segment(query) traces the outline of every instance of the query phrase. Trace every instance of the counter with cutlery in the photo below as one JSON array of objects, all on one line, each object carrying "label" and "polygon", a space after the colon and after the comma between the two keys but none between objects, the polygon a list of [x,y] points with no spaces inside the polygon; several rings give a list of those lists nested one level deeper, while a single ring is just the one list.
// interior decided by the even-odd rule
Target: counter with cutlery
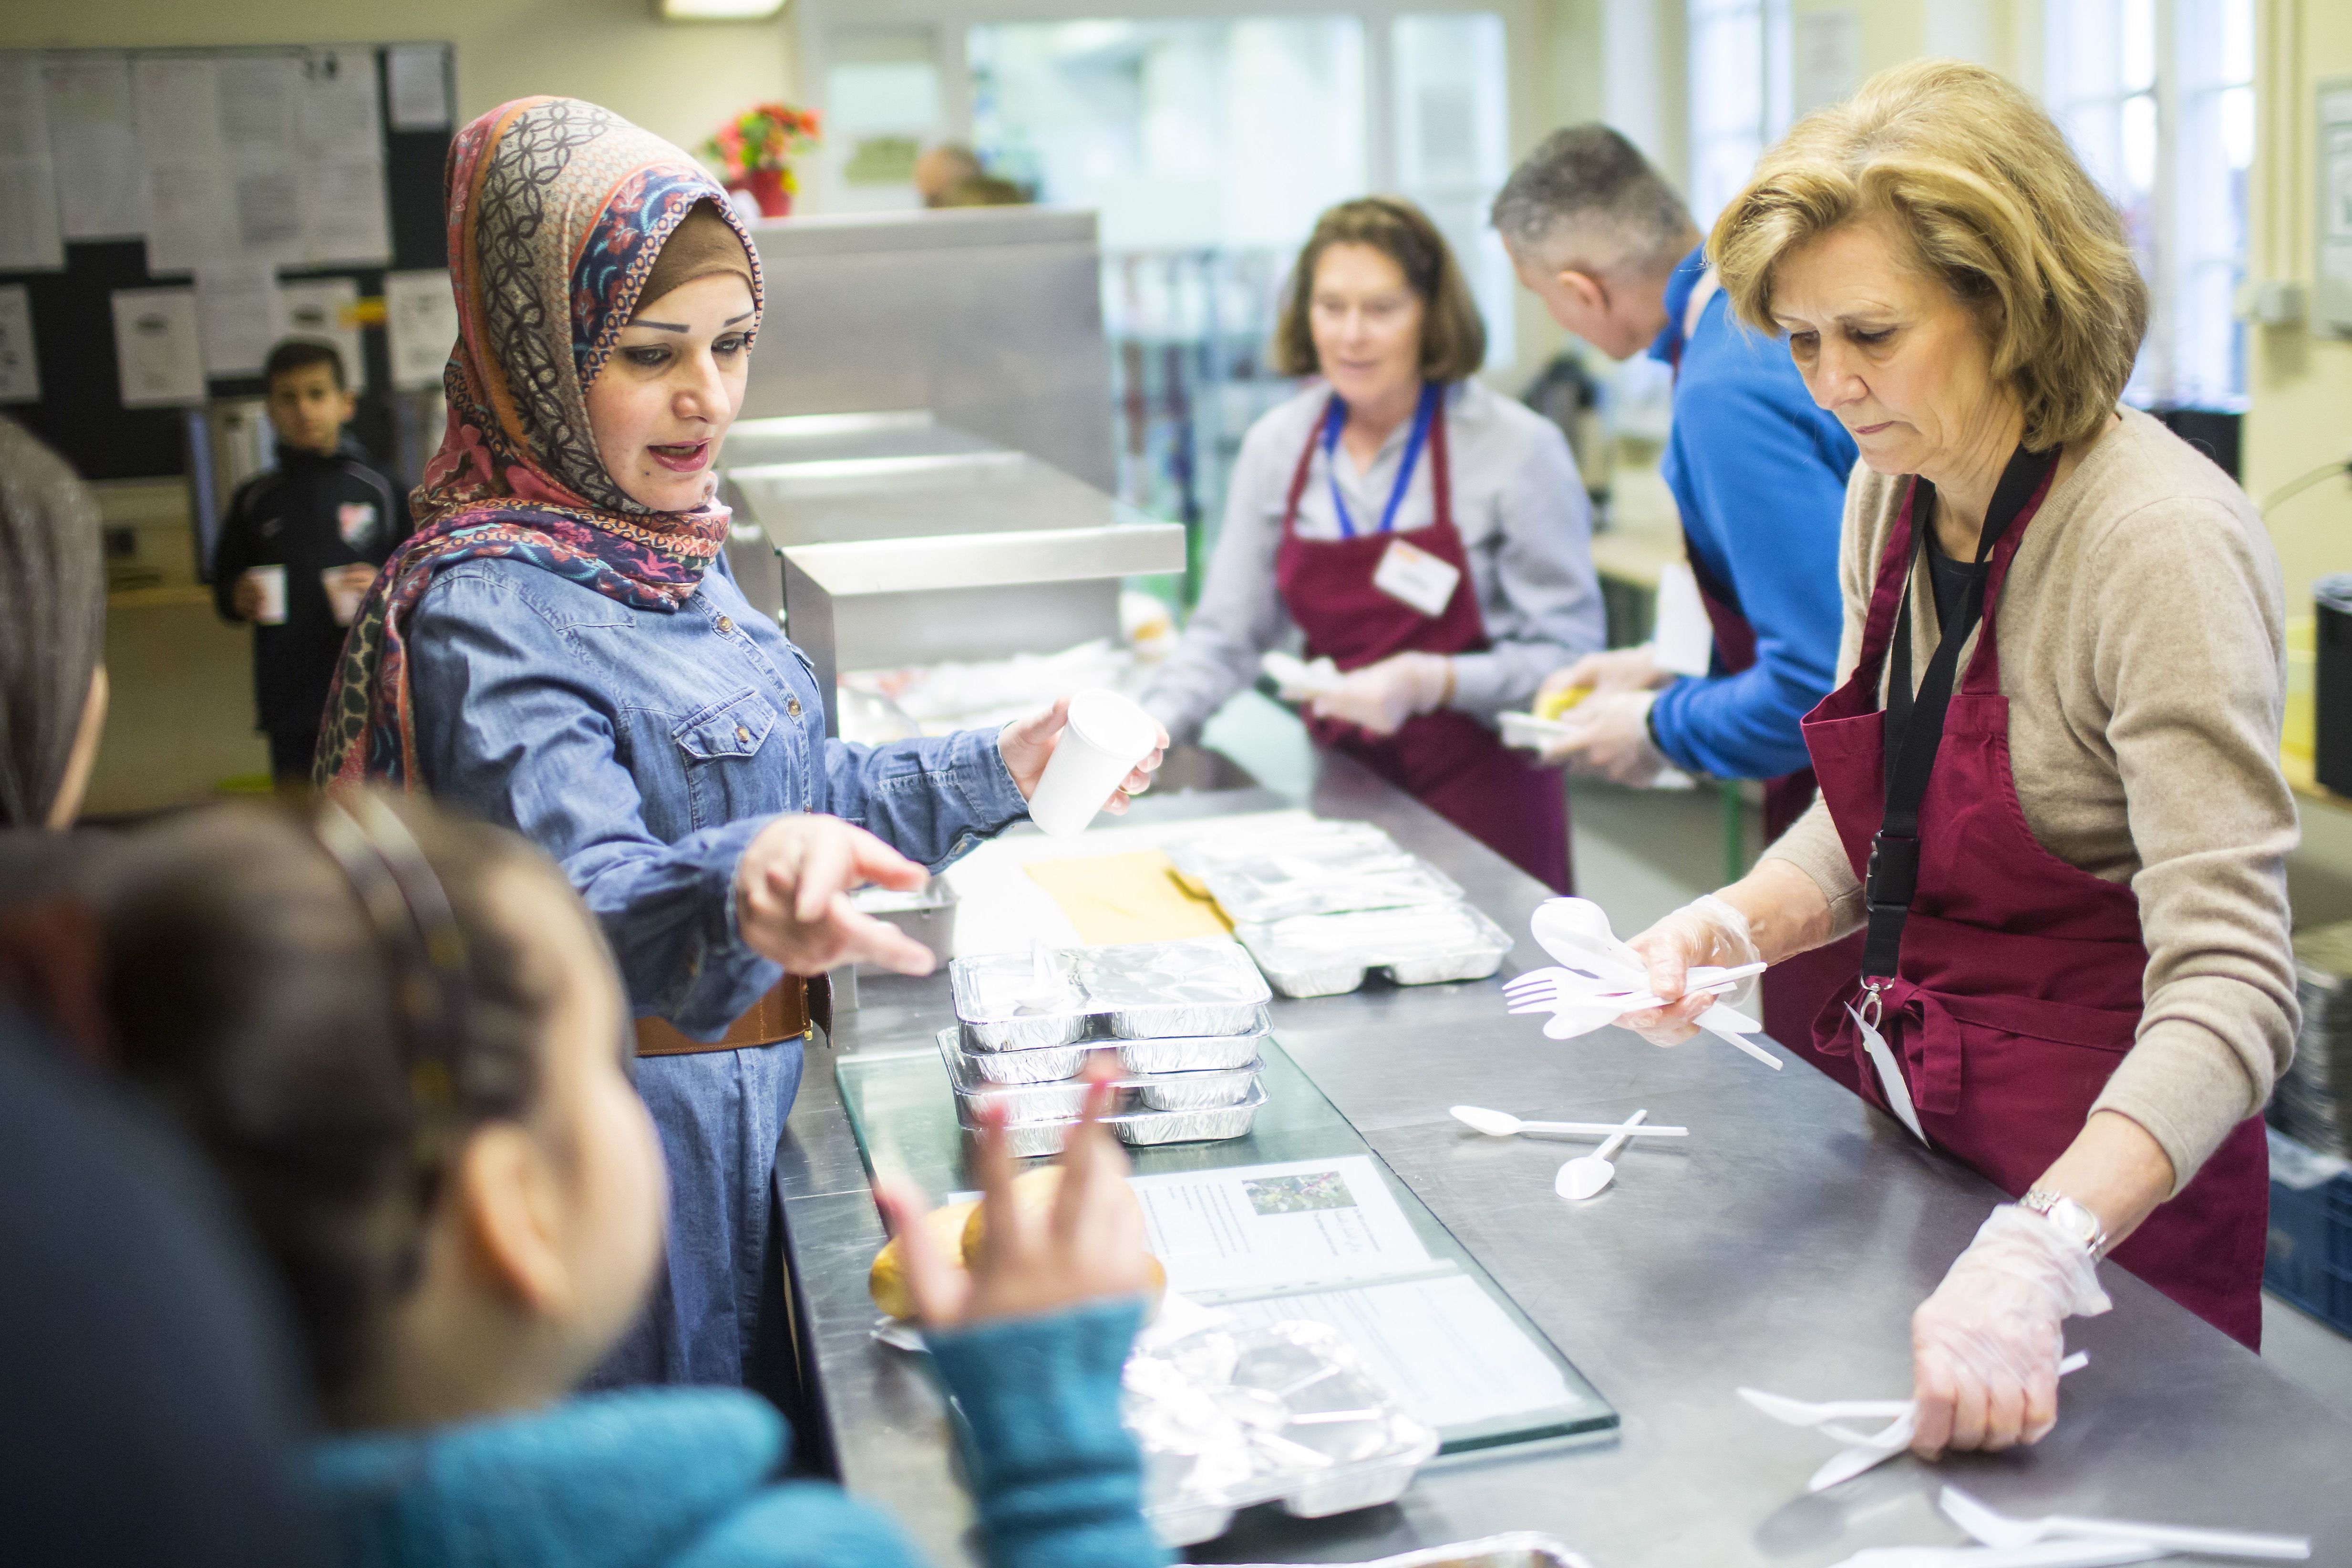
[{"label": "counter with cutlery", "polygon": [[[2034,1447],[1924,1462],[1909,1453],[1910,1317],[2000,1194],[1803,1063],[1785,1063],[1746,1010],[1744,973],[1694,975],[1719,997],[1698,1038],[1662,1051],[1612,1024],[1649,1001],[1603,907],[1547,891],[1406,797],[1344,760],[1324,760],[1308,821],[1261,790],[1144,800],[1129,820],[1160,837],[1176,877],[1229,915],[1270,1001],[1201,937],[1181,963],[1107,946],[1024,941],[925,981],[868,980],[827,1050],[815,1050],[777,1165],[812,1419],[846,1485],[887,1501],[940,1562],[973,1560],[942,1409],[916,1357],[877,1342],[864,1276],[884,1237],[866,1185],[868,1163],[898,1164],[940,1200],[961,1189],[957,1145],[973,1106],[1003,1098],[1016,1125],[1060,1129],[1054,1090],[1095,1054],[1122,1058],[1121,1111],[1184,1135],[1130,1139],[1148,1214],[1228,1200],[1242,1218],[1216,1273],[1172,1221],[1151,1229],[1180,1312],[1227,1313],[1230,1335],[1299,1320],[1444,1442],[1391,1503],[1317,1516],[1272,1484],[1217,1491],[1172,1528],[1192,1562],[1356,1562],[1520,1531],[1594,1564],[1907,1568],[2297,1558],[2352,1564],[2352,1429],[2249,1353],[2111,1263],[2100,1272],[2116,1310],[2070,1323],[2058,1427]],[[1368,1251],[1318,1261],[1289,1240],[1336,1201],[1362,1205]],[[1321,974],[1269,962],[1283,927],[1321,935]],[[1385,950],[1343,939],[1375,916],[1420,938]],[[1448,950],[1431,934],[1449,928],[1484,937]],[[1202,980],[1197,996],[1163,989],[1178,973]],[[1202,1321],[1180,1316],[1166,1335],[1200,1334]]]}]

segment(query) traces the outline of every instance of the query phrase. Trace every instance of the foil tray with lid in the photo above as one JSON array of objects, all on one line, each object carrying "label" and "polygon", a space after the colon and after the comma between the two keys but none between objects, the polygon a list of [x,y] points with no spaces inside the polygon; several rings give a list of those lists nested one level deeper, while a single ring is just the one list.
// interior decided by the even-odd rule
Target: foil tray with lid
[{"label": "foil tray with lid", "polygon": [[1259,1045],[1271,1028],[1263,1005],[1246,1032],[1227,1036],[1164,1037],[1129,1040],[1089,1039],[1067,1045],[1010,1050],[985,1050],[974,1045],[970,1026],[957,1026],[962,1059],[973,1079],[994,1084],[1040,1083],[1076,1078],[1085,1071],[1090,1056],[1114,1053],[1123,1072],[1133,1075],[1215,1070],[1246,1066],[1259,1058]]},{"label": "foil tray with lid", "polygon": [[1294,1321],[1255,1326],[1216,1322],[1166,1342],[1138,1348],[1123,1372],[1122,1415],[1144,1458],[1147,1518],[1162,1542],[1174,1548],[1224,1534],[1238,1509],[1274,1500],[1296,1517],[1317,1518],[1392,1502],[1439,1446],[1436,1433],[1409,1411],[1397,1392],[1374,1375],[1337,1330],[1318,1321]]},{"label": "foil tray with lid", "polygon": [[1287,997],[1308,997],[1340,994],[1360,988],[1371,970],[1385,970],[1398,985],[1410,985],[1481,979],[1495,973],[1513,944],[1512,938],[1482,912],[1467,903],[1450,902],[1394,909],[1298,916],[1274,922],[1236,924],[1235,932],[1270,982]]},{"label": "foil tray with lid", "polygon": [[[1246,1136],[1253,1129],[1258,1110],[1268,1101],[1263,1084],[1253,1080],[1241,1100],[1222,1108],[1185,1110],[1140,1110],[1109,1116],[1103,1122],[1122,1143],[1136,1147],[1221,1141]],[[1078,1121],[1075,1117],[1006,1127],[1008,1152],[1016,1158],[1037,1158],[1060,1152]],[[977,1136],[969,1109],[960,1097],[957,1101],[959,1123],[968,1141]]]},{"label": "foil tray with lid", "polygon": [[[964,1051],[955,1028],[941,1029],[937,1042],[957,1100],[960,1122],[973,1126],[981,1108],[1001,1107],[1010,1126],[1069,1121],[1081,1114],[1090,1085],[1085,1078],[1024,1083],[996,1083],[981,1077],[974,1068],[991,1058]],[[1231,1068],[1129,1075],[1112,1083],[1112,1112],[1215,1110],[1232,1107],[1246,1098],[1257,1081],[1262,1065],[1254,1052],[1246,1062]]]},{"label": "foil tray with lid", "polygon": [[1072,1045],[1087,1039],[1232,1037],[1247,1033],[1259,1025],[1271,993],[1244,950],[1223,937],[1079,949],[1046,949],[957,958],[950,966],[955,1008],[969,1048],[983,1051],[1026,1050]]}]

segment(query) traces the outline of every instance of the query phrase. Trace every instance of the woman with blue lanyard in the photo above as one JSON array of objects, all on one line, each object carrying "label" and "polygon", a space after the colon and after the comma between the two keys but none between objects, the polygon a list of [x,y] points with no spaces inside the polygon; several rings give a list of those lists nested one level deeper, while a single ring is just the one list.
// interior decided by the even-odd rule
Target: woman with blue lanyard
[{"label": "woman with blue lanyard", "polygon": [[1264,653],[1301,638],[1307,658],[1330,658],[1344,679],[1311,700],[1307,723],[1318,744],[1351,755],[1558,891],[1571,887],[1563,777],[1502,747],[1494,716],[1528,704],[1549,669],[1603,645],[1603,612],[1591,557],[1589,505],[1562,434],[1542,416],[1471,379],[1485,357],[1485,331],[1461,271],[1433,224],[1408,201],[1375,196],[1343,203],[1322,215],[1298,259],[1271,346],[1276,370],[1318,378],[1251,426],[1231,476],[1224,518],[1201,600],[1178,647],[1141,700],[1176,739],[1191,740],[1217,708],[1255,679]]}]

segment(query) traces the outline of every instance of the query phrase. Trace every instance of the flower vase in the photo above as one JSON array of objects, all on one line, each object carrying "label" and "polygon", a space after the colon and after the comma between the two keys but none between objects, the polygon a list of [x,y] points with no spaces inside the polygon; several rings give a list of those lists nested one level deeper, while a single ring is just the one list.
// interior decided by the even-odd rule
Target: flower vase
[{"label": "flower vase", "polygon": [[771,218],[790,216],[793,205],[793,194],[786,184],[786,172],[779,169],[754,169],[746,173],[735,188],[748,190],[756,202],[762,216]]}]

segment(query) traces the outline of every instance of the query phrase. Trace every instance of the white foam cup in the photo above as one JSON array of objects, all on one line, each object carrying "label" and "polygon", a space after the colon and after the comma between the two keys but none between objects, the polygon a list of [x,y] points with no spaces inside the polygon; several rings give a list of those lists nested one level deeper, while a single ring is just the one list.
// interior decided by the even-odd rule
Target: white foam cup
[{"label": "white foam cup", "polygon": [[1070,698],[1066,723],[1029,803],[1030,818],[1048,836],[1066,837],[1080,834],[1135,767],[1159,744],[1158,722],[1139,705],[1109,689],[1087,689]]},{"label": "white foam cup", "polygon": [[345,568],[327,568],[320,573],[321,584],[326,594],[334,619],[339,626],[349,626],[354,620],[367,592],[365,587],[352,589],[341,586],[341,576]]},{"label": "white foam cup", "polygon": [[248,574],[258,585],[261,597],[259,606],[254,617],[257,624],[268,626],[283,625],[288,617],[286,568],[282,565],[263,565],[248,569]]}]

